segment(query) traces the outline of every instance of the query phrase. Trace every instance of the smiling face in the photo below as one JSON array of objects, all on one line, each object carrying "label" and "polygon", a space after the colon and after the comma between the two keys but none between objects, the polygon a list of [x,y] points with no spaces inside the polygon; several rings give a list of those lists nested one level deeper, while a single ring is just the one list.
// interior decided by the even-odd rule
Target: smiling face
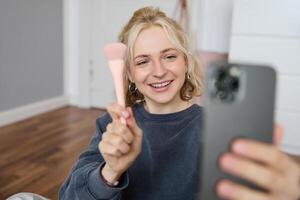
[{"label": "smiling face", "polygon": [[176,49],[174,45],[170,41],[162,28],[157,26],[153,26],[142,30],[139,34],[133,47],[133,61],[128,74],[131,81],[134,82],[137,88],[144,96],[147,109],[157,113],[163,109],[170,111],[177,111],[188,103],[180,98],[180,90],[184,83],[187,70],[185,59],[183,53]]}]

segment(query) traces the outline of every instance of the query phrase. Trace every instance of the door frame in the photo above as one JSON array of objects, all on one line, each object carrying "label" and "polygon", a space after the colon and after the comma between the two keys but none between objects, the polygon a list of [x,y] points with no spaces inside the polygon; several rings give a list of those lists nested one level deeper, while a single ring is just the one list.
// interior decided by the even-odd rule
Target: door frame
[{"label": "door frame", "polygon": [[63,0],[63,18],[64,40],[63,44],[64,60],[63,68],[64,74],[64,93],[69,99],[69,104],[72,105],[85,108],[90,108],[90,73],[91,37],[91,22],[92,16],[91,12],[92,0]]}]

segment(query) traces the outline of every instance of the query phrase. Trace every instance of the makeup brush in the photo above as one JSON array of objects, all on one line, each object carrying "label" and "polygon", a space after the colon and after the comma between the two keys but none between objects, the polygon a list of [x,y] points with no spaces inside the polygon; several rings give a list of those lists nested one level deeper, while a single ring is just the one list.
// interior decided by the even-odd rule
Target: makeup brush
[{"label": "makeup brush", "polygon": [[[123,81],[124,65],[124,56],[127,48],[125,44],[121,43],[108,43],[104,48],[104,53],[108,62],[109,68],[112,74],[115,87],[115,90],[118,104],[124,107],[125,107],[124,85]],[[126,125],[126,120],[123,118],[121,118],[121,122]]]}]

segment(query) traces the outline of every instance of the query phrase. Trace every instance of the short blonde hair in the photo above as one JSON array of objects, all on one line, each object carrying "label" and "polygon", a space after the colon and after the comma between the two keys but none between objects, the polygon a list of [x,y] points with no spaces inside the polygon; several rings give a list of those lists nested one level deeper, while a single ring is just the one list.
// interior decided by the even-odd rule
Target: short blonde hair
[{"label": "short blonde hair", "polygon": [[[170,41],[178,50],[182,52],[186,61],[188,70],[186,78],[184,83],[180,91],[180,95],[181,99],[187,101],[191,99],[196,96],[200,96],[202,93],[203,85],[202,78],[201,67],[196,57],[192,53],[189,46],[187,36],[179,24],[171,18],[167,17],[165,13],[159,10],[159,8],[148,7],[144,7],[135,11],[132,17],[124,27],[121,32],[119,36],[119,41],[127,45],[128,49],[126,53],[125,60],[125,66],[127,71],[133,63],[133,47],[137,38],[139,33],[143,30],[154,26],[158,26],[162,28],[165,32],[167,36]],[[124,75],[125,84],[124,82],[125,90],[125,102],[126,106],[131,106],[136,103],[144,100],[143,94],[138,91],[132,91],[129,86],[130,82],[126,72]]]}]

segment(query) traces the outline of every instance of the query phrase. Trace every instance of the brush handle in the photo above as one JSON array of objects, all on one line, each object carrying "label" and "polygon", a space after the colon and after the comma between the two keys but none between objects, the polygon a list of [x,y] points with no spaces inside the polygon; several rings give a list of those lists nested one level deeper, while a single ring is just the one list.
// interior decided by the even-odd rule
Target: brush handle
[{"label": "brush handle", "polygon": [[123,76],[124,68],[124,61],[122,60],[114,60],[108,62],[109,66],[110,69],[113,77],[115,88],[116,95],[118,104],[124,107],[125,107],[124,92]]},{"label": "brush handle", "polygon": [[[124,66],[124,61],[122,60],[114,60],[108,62],[110,70],[112,74],[115,87],[115,90],[117,99],[117,103],[122,106],[125,107],[125,101],[124,96],[125,98],[124,91],[124,84],[123,80]],[[120,119],[121,123],[125,124],[126,126],[126,121],[125,119],[121,117]]]}]

